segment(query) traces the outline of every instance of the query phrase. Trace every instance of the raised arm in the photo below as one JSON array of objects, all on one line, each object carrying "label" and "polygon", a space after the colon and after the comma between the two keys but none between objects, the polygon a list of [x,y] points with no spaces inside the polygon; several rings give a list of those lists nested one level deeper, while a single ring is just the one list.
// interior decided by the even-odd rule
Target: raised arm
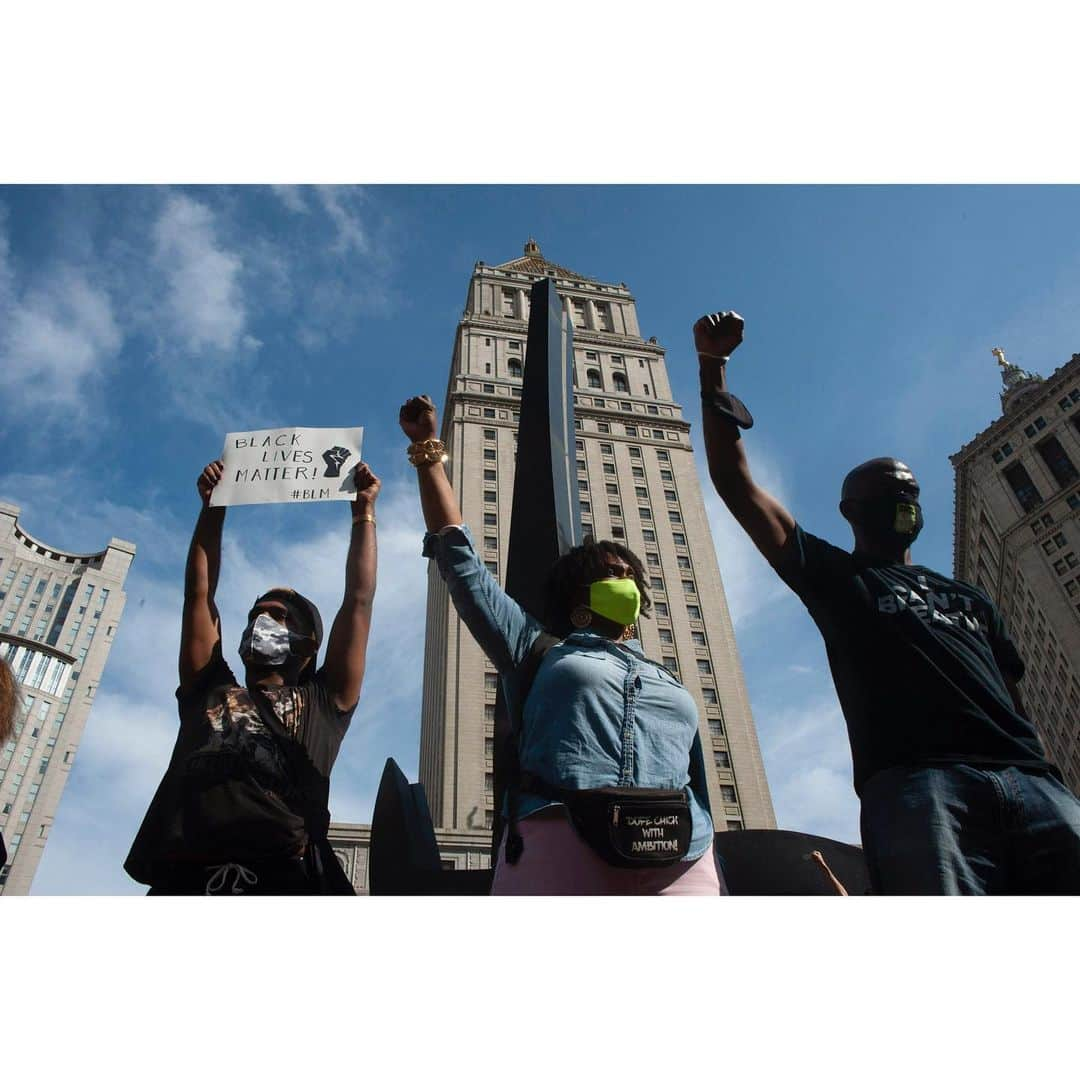
[{"label": "raised arm", "polygon": [[220,618],[214,599],[219,576],[222,532],[226,512],[224,507],[210,508],[209,501],[213,490],[223,474],[223,461],[217,460],[208,464],[197,479],[197,488],[202,504],[189,549],[185,571],[184,594],[179,661],[179,681],[181,689],[187,689],[210,661],[221,642]]},{"label": "raised arm", "polygon": [[438,535],[444,528],[463,525],[462,514],[443,464],[445,449],[436,436],[437,418],[434,404],[428,396],[412,397],[400,408],[399,422],[404,434],[410,439],[409,456],[417,471],[422,511],[428,535],[424,554],[434,558],[449,590],[455,609],[485,653],[502,674],[513,670],[525,656],[541,627],[502,588],[477,555],[466,532],[444,538]]},{"label": "raised arm", "polygon": [[711,403],[717,395],[727,393],[726,362],[743,339],[743,320],[736,312],[720,312],[700,318],[693,326],[695,345],[698,354],[703,406],[703,431],[710,476],[716,490],[740,525],[774,568],[779,564],[782,552],[794,532],[795,522],[789,511],[768,493],[756,485],[752,477],[737,424]]},{"label": "raised arm", "polygon": [[[460,524],[463,520],[457,500],[445,471],[443,460],[445,450],[438,438],[436,428],[437,417],[435,407],[429,396],[412,397],[400,408],[399,424],[413,447],[429,447],[426,455],[430,460],[418,460],[416,465],[422,510],[428,532],[437,532],[447,526]],[[411,461],[415,454],[410,453]]]},{"label": "raised arm", "polygon": [[323,682],[338,708],[345,711],[352,709],[357,703],[364,673],[377,573],[377,547],[374,509],[381,483],[366,464],[362,463],[355,468],[356,498],[351,504],[352,524],[349,547],[346,559],[344,599],[332,625],[322,672]]}]

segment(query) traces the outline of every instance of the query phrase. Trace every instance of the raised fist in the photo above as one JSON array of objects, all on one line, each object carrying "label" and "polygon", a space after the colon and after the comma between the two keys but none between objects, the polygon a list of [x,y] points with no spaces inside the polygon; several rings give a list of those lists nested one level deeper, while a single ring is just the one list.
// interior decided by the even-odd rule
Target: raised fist
[{"label": "raised fist", "polygon": [[368,512],[373,512],[375,501],[381,488],[381,482],[366,463],[359,462],[353,470],[356,489],[356,497],[353,504],[353,517]]},{"label": "raised fist", "polygon": [[404,434],[414,443],[437,437],[437,416],[433,401],[426,395],[411,398],[402,405],[399,414],[399,423]]},{"label": "raised fist", "polygon": [[326,478],[336,478],[340,476],[341,467],[351,454],[349,449],[339,446],[335,446],[323,452],[322,457],[327,467],[324,474]]},{"label": "raised fist", "polygon": [[744,321],[738,313],[733,311],[720,311],[700,318],[693,326],[695,348],[700,355],[715,359],[726,358],[736,349],[743,339]]},{"label": "raised fist", "polygon": [[204,507],[208,507],[213,490],[222,477],[224,468],[222,460],[215,460],[207,465],[197,479],[197,490]]}]

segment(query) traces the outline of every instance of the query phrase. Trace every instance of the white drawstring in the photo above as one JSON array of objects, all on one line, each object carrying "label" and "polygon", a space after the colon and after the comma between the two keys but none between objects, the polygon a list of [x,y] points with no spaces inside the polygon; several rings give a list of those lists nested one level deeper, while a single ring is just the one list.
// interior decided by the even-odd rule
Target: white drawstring
[{"label": "white drawstring", "polygon": [[252,886],[258,882],[258,877],[246,867],[235,863],[228,863],[209,867],[208,869],[214,872],[208,881],[206,886],[205,895],[213,895],[223,889],[227,881],[228,872],[233,869],[235,876],[231,888],[232,895],[243,895],[244,889],[240,887],[241,882],[248,886]]}]

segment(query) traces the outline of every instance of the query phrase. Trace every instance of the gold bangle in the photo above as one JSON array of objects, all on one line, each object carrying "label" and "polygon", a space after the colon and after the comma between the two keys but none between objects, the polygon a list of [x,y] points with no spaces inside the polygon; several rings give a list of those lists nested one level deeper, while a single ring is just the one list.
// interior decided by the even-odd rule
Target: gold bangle
[{"label": "gold bangle", "polygon": [[445,444],[440,440],[432,438],[411,443],[406,450],[410,463],[416,467],[427,464],[441,463],[445,464],[448,458]]},{"label": "gold bangle", "polygon": [[368,513],[355,518],[354,519],[354,523],[365,522],[370,522],[373,526],[376,525],[376,517],[372,514]]}]

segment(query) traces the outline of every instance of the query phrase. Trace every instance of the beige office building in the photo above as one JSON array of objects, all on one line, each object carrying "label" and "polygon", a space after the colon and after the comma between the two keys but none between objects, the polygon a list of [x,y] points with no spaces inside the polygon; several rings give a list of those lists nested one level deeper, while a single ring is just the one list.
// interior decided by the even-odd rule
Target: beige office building
[{"label": "beige office building", "polygon": [[1049,757],[1061,768],[1067,787],[1080,796],[1080,482],[1080,353],[1045,379],[1008,362],[1000,350],[996,350],[1003,380],[1002,415],[951,458],[956,473],[954,575],[984,587],[998,606],[1028,670],[1020,685],[1024,704],[1037,727]]},{"label": "beige office building", "polygon": [[[501,578],[505,573],[515,466],[515,448],[531,284],[542,276],[552,277],[573,318],[577,480],[585,532],[624,542],[647,562],[655,615],[639,624],[645,654],[663,662],[683,681],[698,702],[716,829],[774,828],[775,819],[691,446],[690,426],[671,394],[661,345],[640,333],[635,299],[625,284],[600,283],[551,262],[530,239],[521,258],[495,266],[476,264],[455,338],[441,432],[451,458],[447,466],[464,515],[488,568]],[[497,674],[454,611],[434,563],[429,573],[419,774],[437,827],[488,835],[495,814],[491,757]]]},{"label": "beige office building", "polygon": [[29,535],[18,525],[19,507],[0,502],[0,654],[11,666],[21,686],[22,703],[13,739],[0,750],[0,823],[9,857],[0,874],[0,894],[27,894],[40,860],[126,603],[123,585],[135,553],[135,545],[113,538],[102,552],[80,555],[51,547]]}]

